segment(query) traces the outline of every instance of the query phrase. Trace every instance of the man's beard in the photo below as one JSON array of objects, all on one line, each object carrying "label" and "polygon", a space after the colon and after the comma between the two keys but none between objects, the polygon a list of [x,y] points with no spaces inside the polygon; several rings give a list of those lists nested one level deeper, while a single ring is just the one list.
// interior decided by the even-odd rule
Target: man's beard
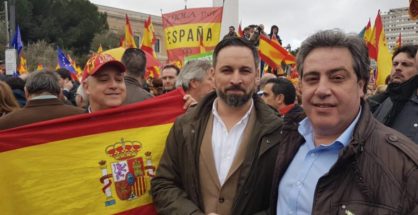
[{"label": "man's beard", "polygon": [[[239,86],[235,85],[227,88],[223,91],[217,89],[216,91],[218,96],[228,105],[232,107],[239,107],[243,106],[246,102],[250,100],[253,93],[253,90],[251,91],[247,94],[245,90]],[[231,94],[227,94],[228,89],[229,90],[240,90],[245,94],[241,95]]]}]

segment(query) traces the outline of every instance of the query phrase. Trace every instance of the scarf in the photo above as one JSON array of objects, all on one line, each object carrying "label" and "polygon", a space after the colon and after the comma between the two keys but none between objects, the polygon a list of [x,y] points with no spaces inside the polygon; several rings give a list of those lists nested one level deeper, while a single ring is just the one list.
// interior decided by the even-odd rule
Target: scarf
[{"label": "scarf", "polygon": [[392,108],[386,116],[384,120],[384,124],[388,126],[391,126],[396,118],[398,114],[409,100],[418,87],[418,75],[416,75],[411,78],[405,82],[400,84],[396,83],[391,83],[388,85],[387,94],[391,100],[393,104]]}]

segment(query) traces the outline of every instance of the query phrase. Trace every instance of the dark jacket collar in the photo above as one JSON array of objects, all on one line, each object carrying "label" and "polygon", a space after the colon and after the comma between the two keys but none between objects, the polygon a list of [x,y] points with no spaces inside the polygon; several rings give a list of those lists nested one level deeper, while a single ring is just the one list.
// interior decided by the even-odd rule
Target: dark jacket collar
[{"label": "dark jacket collar", "polygon": [[362,98],[361,103],[362,111],[359,120],[356,125],[353,134],[353,139],[351,143],[349,144],[352,145],[356,150],[356,152],[362,152],[367,139],[369,138],[376,126],[376,121],[370,111],[368,103],[363,99]]},{"label": "dark jacket collar", "polygon": [[136,85],[137,86],[142,87],[141,83],[136,79],[137,78],[132,77],[125,75],[127,76],[124,76],[125,83],[128,84]]},{"label": "dark jacket collar", "polygon": [[24,107],[34,107],[43,106],[60,105],[64,105],[64,103],[60,100],[56,98],[50,98],[46,99],[40,99],[28,100],[26,106]]},{"label": "dark jacket collar", "polygon": [[299,122],[305,118],[306,116],[305,112],[304,111],[300,105],[296,104],[295,104],[293,108],[290,110],[288,112],[283,118],[283,130],[297,130],[299,125]]}]

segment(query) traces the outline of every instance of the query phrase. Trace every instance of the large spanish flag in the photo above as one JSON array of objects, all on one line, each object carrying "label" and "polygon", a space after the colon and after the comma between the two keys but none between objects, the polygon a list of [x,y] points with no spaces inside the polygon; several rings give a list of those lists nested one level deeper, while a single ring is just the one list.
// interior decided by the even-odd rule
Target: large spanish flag
[{"label": "large spanish flag", "polygon": [[163,25],[165,37],[165,42],[169,61],[174,62],[179,61],[183,62],[184,57],[200,53],[201,39],[202,37],[203,45],[207,51],[212,51],[218,42],[219,42],[220,38],[222,15],[223,7],[209,7],[207,8],[199,8],[187,9],[165,14],[162,15]]},{"label": "large spanish flag", "polygon": [[166,138],[174,120],[179,115],[183,113],[183,91],[179,90],[139,103],[99,112],[74,116],[37,123],[0,132],[0,214],[156,214],[150,194],[150,181],[154,174],[165,145]]}]

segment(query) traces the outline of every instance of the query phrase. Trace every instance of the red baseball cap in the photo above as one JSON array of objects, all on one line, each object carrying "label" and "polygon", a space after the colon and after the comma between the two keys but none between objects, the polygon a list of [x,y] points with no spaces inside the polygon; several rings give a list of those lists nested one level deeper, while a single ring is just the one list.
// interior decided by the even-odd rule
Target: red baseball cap
[{"label": "red baseball cap", "polygon": [[98,54],[94,54],[87,62],[84,68],[82,79],[84,81],[87,77],[92,76],[104,66],[108,65],[112,65],[119,69],[117,70],[122,73],[126,70],[125,66],[119,61],[114,58],[110,55],[108,54],[100,53]]}]

